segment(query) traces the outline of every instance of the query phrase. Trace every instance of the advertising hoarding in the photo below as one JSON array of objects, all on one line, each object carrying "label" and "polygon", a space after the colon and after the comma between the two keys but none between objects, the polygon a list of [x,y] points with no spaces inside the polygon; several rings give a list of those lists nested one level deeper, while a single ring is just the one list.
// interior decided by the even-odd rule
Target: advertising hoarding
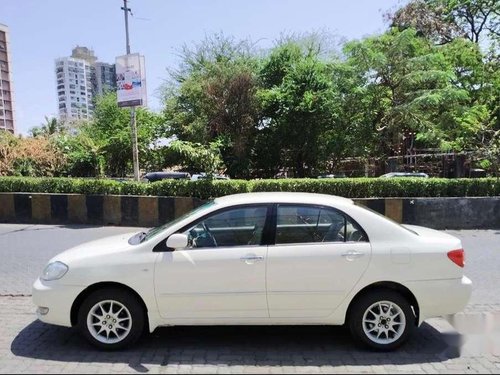
[{"label": "advertising hoarding", "polygon": [[117,94],[117,102],[119,107],[125,107],[146,106],[147,104],[146,84],[145,71],[145,61],[144,57],[137,53],[135,53],[116,57],[116,72]]}]

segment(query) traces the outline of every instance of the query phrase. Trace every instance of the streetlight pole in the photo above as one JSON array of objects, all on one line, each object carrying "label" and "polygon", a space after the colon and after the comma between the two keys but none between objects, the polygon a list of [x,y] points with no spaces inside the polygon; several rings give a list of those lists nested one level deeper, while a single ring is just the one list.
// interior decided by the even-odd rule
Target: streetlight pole
[{"label": "streetlight pole", "polygon": [[[133,160],[134,178],[135,181],[139,181],[139,167],[138,144],[137,136],[136,113],[134,105],[130,110],[131,127],[132,143]],[[131,9],[127,7],[127,0],[123,0],[124,6],[121,8],[124,12],[125,21],[126,43],[126,54],[129,55],[130,53],[130,42],[129,37],[128,18],[128,14]]]}]

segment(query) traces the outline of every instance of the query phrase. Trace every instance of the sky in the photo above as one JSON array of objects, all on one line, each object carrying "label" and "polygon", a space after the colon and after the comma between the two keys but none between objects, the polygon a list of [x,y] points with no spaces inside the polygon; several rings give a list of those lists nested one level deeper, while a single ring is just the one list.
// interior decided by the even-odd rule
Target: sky
[{"label": "sky", "polygon": [[[349,40],[381,33],[388,27],[383,20],[383,13],[399,5],[403,0],[182,0],[129,0],[133,15],[129,20],[131,52],[139,52],[145,56],[149,106],[153,111],[162,109],[157,89],[168,76],[167,68],[176,68],[179,62],[178,52],[182,45],[198,43],[211,33],[220,33],[240,39],[250,39],[256,43],[256,47],[264,49],[272,47],[274,41],[283,33],[305,33],[315,31],[327,32]],[[114,63],[116,56],[125,54],[125,33],[124,29],[123,0],[0,0],[0,22],[10,27],[10,45],[15,103],[16,133],[26,134],[30,128],[44,123],[44,116],[57,116],[57,102],[54,60],[59,57],[69,56],[76,45],[93,48],[100,61]]]}]

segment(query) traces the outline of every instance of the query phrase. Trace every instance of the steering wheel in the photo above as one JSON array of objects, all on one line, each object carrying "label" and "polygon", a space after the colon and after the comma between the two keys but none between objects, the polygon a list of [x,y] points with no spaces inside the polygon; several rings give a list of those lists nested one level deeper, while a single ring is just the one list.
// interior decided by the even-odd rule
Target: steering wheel
[{"label": "steering wheel", "polygon": [[209,229],[205,221],[204,222],[203,220],[202,225],[204,229],[207,234],[210,241],[213,242],[214,247],[216,247],[218,246],[215,237]]}]

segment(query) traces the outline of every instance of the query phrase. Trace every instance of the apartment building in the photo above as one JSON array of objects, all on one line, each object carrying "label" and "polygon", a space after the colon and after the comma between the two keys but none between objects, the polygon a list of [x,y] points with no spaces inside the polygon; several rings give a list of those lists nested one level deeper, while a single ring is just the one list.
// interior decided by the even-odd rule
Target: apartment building
[{"label": "apartment building", "polygon": [[0,24],[0,130],[6,130],[15,133],[14,103],[13,84],[11,72],[11,68],[12,66],[10,58],[9,30],[6,25]]},{"label": "apartment building", "polygon": [[116,89],[116,77],[114,64],[110,64],[98,62],[93,50],[86,47],[78,46],[72,50],[72,55],[69,57],[58,58],[55,62],[56,84],[60,119],[64,120],[91,119],[94,109],[94,103],[96,95],[101,95],[107,91]]},{"label": "apartment building", "polygon": [[96,62],[95,67],[95,73],[96,79],[95,86],[97,95],[101,95],[109,91],[116,91],[116,71],[115,64],[111,64],[100,62]]},{"label": "apartment building", "polygon": [[59,113],[61,120],[88,119],[92,117],[93,109],[93,84],[92,73],[93,67],[88,63],[85,60],[71,57],[64,57],[56,60],[56,70],[57,92],[59,107]]}]

